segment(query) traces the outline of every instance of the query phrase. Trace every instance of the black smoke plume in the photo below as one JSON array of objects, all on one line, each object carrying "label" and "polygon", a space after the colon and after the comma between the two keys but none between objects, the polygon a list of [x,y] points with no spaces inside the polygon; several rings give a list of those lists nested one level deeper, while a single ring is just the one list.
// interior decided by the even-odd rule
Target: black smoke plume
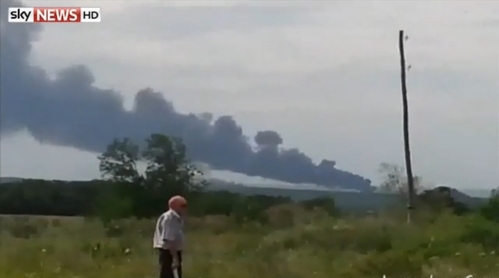
[{"label": "black smoke plume", "polygon": [[84,66],[75,66],[67,68],[58,74],[57,79],[50,79],[43,69],[29,65],[29,56],[32,43],[41,30],[40,25],[28,24],[8,24],[6,18],[8,7],[21,6],[21,3],[10,0],[1,0],[1,75],[0,86],[1,90],[0,109],[2,136],[26,129],[39,141],[62,146],[69,146],[88,151],[101,152],[114,138],[128,137],[134,139],[142,139],[154,132],[158,132],[183,138],[188,148],[191,159],[209,164],[212,168],[236,172],[294,183],[307,183],[364,190],[370,190],[370,181],[360,176],[335,168],[335,162],[326,160],[317,165],[305,154],[296,149],[285,150],[278,147],[283,143],[282,137],[275,131],[259,131],[254,139],[258,150],[253,150],[241,128],[231,116],[222,116],[216,119],[208,113],[198,116],[191,114],[186,115],[178,113],[172,103],[164,99],[161,94],[150,89],[144,89],[136,94],[133,111],[124,110],[122,98],[118,92],[98,88],[93,85],[94,78],[91,72]]}]

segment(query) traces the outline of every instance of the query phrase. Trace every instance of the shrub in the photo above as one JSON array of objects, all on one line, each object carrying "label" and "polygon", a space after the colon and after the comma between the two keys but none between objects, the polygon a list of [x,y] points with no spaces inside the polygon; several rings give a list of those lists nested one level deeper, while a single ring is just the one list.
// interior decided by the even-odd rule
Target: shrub
[{"label": "shrub", "polygon": [[[15,217],[13,222],[9,225],[8,229],[10,233],[13,237],[18,238],[28,239],[30,238],[39,236],[40,232],[44,225],[38,226],[34,223],[30,222],[29,218],[27,217]],[[41,223],[45,223],[42,221],[38,222]]]},{"label": "shrub", "polygon": [[315,199],[307,200],[300,203],[308,210],[318,209],[322,209],[332,216],[336,216],[339,215],[339,211],[337,207],[333,198],[319,198]]},{"label": "shrub", "polygon": [[122,237],[125,232],[125,228],[121,225],[115,221],[112,221],[105,225],[104,224],[105,232],[106,236],[112,238]]},{"label": "shrub", "polygon": [[481,245],[486,251],[494,251],[499,252],[499,226],[495,223],[489,221],[481,217],[477,216],[472,218],[465,226],[461,237],[461,241],[465,243],[472,243]]},{"label": "shrub", "polygon": [[365,257],[354,263],[354,268],[360,277],[384,277],[386,274],[386,277],[422,277],[423,263],[422,258],[416,256],[401,250],[394,250],[381,253],[372,253]]},{"label": "shrub", "polygon": [[481,215],[487,219],[494,222],[499,223],[499,196],[492,196],[489,200],[481,209]]}]

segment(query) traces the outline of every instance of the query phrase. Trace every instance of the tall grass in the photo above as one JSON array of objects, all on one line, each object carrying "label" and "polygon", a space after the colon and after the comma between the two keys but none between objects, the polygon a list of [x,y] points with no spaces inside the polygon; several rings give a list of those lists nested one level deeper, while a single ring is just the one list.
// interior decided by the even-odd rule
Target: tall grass
[{"label": "tall grass", "polygon": [[[456,216],[445,214],[429,218],[421,215],[418,223],[408,226],[396,217],[383,215],[360,218],[336,218],[320,211],[308,212],[290,204],[269,209],[269,221],[264,225],[255,222],[239,223],[226,216],[210,216],[188,220],[188,248],[185,255],[185,277],[190,278],[254,278],[343,277],[347,278],[396,277],[416,277],[453,278],[471,276],[477,277],[499,277],[499,226],[474,215]],[[0,277],[7,278],[45,277],[50,278],[90,277],[94,278],[135,277],[156,277],[158,265],[151,238],[154,220],[122,220],[105,226],[96,220],[79,218],[20,217],[0,217]]]}]

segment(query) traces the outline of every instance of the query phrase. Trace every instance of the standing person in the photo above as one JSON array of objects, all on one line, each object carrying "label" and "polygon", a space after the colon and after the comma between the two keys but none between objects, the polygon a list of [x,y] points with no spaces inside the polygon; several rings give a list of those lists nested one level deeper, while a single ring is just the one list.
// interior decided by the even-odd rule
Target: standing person
[{"label": "standing person", "polygon": [[181,196],[173,196],[168,203],[169,210],[161,215],[157,221],[153,241],[153,247],[158,250],[160,269],[160,278],[177,278],[174,274],[176,269],[179,278],[182,278],[182,251],[184,242],[183,219],[187,212],[187,202],[185,198]]}]

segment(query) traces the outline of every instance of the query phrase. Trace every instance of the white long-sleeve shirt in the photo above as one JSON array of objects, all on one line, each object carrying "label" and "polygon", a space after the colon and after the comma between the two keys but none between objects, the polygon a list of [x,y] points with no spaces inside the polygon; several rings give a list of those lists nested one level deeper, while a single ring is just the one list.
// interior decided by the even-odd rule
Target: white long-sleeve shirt
[{"label": "white long-sleeve shirt", "polygon": [[174,248],[178,250],[182,250],[184,244],[183,221],[180,215],[173,210],[169,210],[160,216],[157,221],[155,230],[153,238],[153,248],[160,249],[169,249],[170,247],[166,241],[171,241],[175,245]]}]

